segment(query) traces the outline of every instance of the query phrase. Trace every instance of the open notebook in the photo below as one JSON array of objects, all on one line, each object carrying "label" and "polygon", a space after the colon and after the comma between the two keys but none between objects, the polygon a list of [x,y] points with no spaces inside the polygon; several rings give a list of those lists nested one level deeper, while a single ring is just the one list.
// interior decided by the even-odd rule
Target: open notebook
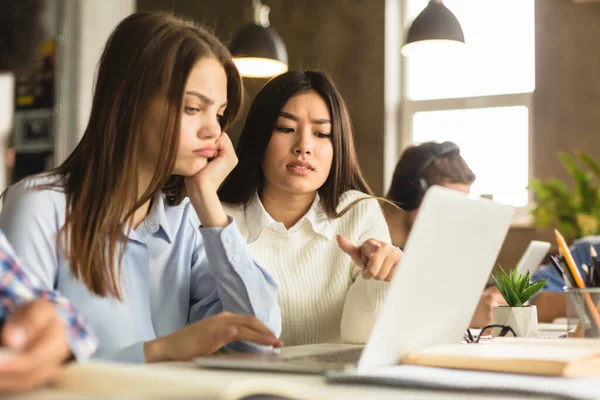
[{"label": "open notebook", "polygon": [[451,368],[552,376],[575,377],[600,377],[600,341],[592,339],[552,339],[514,338],[499,338],[476,344],[453,344],[430,347],[406,355],[402,361],[406,364]]},{"label": "open notebook", "polygon": [[328,381],[335,383],[348,383],[445,390],[449,391],[511,394],[542,395],[557,399],[600,399],[600,341],[593,339],[556,339],[512,338],[495,338],[490,341],[477,344],[453,344],[428,347],[405,355],[400,365],[388,366],[361,371],[357,370],[344,372],[330,371],[327,375]]}]

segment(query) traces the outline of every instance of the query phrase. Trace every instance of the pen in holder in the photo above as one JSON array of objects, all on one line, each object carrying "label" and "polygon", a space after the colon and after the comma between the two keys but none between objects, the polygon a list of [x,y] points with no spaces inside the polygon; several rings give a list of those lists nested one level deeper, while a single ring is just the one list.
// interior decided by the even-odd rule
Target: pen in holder
[{"label": "pen in holder", "polygon": [[567,297],[568,337],[593,338],[600,338],[600,326],[597,318],[600,313],[600,288],[565,288],[565,293]]}]

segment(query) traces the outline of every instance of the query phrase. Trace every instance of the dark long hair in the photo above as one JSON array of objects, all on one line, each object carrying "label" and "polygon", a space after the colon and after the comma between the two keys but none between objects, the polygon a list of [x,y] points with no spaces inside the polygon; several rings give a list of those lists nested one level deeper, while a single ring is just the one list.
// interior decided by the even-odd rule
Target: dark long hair
[{"label": "dark long hair", "polygon": [[[66,222],[61,231],[61,244],[70,262],[72,273],[97,295],[120,297],[119,283],[120,265],[123,255],[127,222],[137,209],[162,190],[167,196],[167,202],[172,205],[179,204],[186,195],[182,177],[172,175],[179,143],[180,115],[186,81],[193,66],[202,58],[211,57],[219,61],[226,72],[228,106],[224,115],[229,123],[235,118],[241,105],[242,91],[241,78],[226,47],[211,33],[193,23],[162,12],[138,12],[124,19],[110,36],[99,63],[90,119],[80,143],[64,163],[51,172],[63,178],[53,186],[65,192],[67,201]],[[157,128],[164,132],[161,141],[162,156],[158,160],[149,186],[144,193],[138,193],[138,168],[144,143],[144,122],[148,117],[151,103],[160,107],[152,107]]]},{"label": "dark long hair", "polygon": [[226,203],[247,205],[254,194],[262,190],[264,177],[261,166],[264,156],[279,114],[289,99],[298,94],[313,91],[324,99],[331,115],[332,127],[331,138],[334,152],[331,170],[326,182],[318,190],[323,207],[330,218],[337,218],[344,214],[348,208],[338,212],[337,208],[342,194],[349,190],[357,190],[372,196],[372,192],[364,177],[359,165],[354,145],[353,130],[347,106],[329,75],[319,71],[308,71],[304,72],[288,72],[270,80],[258,94],[252,104],[245,122],[236,150],[239,161],[237,166],[227,178],[219,190],[220,200]]}]

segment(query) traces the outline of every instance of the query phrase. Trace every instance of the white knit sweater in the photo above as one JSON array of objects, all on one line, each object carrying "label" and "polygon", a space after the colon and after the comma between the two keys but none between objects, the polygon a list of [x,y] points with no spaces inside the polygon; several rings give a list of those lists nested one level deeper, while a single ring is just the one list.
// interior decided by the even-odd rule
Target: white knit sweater
[{"label": "white knit sweater", "polygon": [[[225,211],[234,218],[243,236],[249,238],[249,223],[264,225],[250,230],[262,229],[259,236],[250,238],[249,246],[257,260],[272,276],[279,288],[279,302],[283,313],[282,339],[286,345],[295,345],[315,343],[366,343],[389,284],[373,280],[364,280],[361,275],[361,269],[354,264],[351,258],[338,247],[335,237],[339,233],[358,245],[370,238],[391,243],[389,230],[377,200],[370,199],[359,202],[340,218],[334,219],[323,218],[325,212],[320,205],[315,203],[313,209],[318,206],[318,215],[322,218],[303,218],[293,227],[286,231],[281,224],[267,224],[265,220],[270,219],[257,197],[245,210],[240,206],[225,205]],[[357,191],[348,191],[341,196],[339,211],[353,201],[366,195]],[[322,226],[323,219],[331,228]],[[265,215],[249,215],[249,213],[262,213]]]}]

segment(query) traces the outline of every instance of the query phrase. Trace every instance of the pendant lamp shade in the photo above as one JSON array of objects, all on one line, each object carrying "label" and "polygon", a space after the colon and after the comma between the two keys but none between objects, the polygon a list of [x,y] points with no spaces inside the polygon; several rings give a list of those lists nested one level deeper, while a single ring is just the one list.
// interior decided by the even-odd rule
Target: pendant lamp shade
[{"label": "pendant lamp shade", "polygon": [[278,75],[288,70],[288,59],[286,47],[283,41],[276,31],[270,28],[268,18],[269,7],[263,5],[258,1],[253,1],[255,9],[255,22],[247,25],[237,32],[230,44],[229,49],[234,58],[234,61],[241,75],[247,77],[262,77],[266,78]]},{"label": "pendant lamp shade", "polygon": [[418,57],[420,53],[428,53],[433,54],[446,52],[450,54],[455,51],[464,47],[465,42],[463,30],[456,16],[445,6],[441,0],[431,0],[423,11],[414,20],[408,31],[406,42],[401,51],[404,56],[409,57]]}]

